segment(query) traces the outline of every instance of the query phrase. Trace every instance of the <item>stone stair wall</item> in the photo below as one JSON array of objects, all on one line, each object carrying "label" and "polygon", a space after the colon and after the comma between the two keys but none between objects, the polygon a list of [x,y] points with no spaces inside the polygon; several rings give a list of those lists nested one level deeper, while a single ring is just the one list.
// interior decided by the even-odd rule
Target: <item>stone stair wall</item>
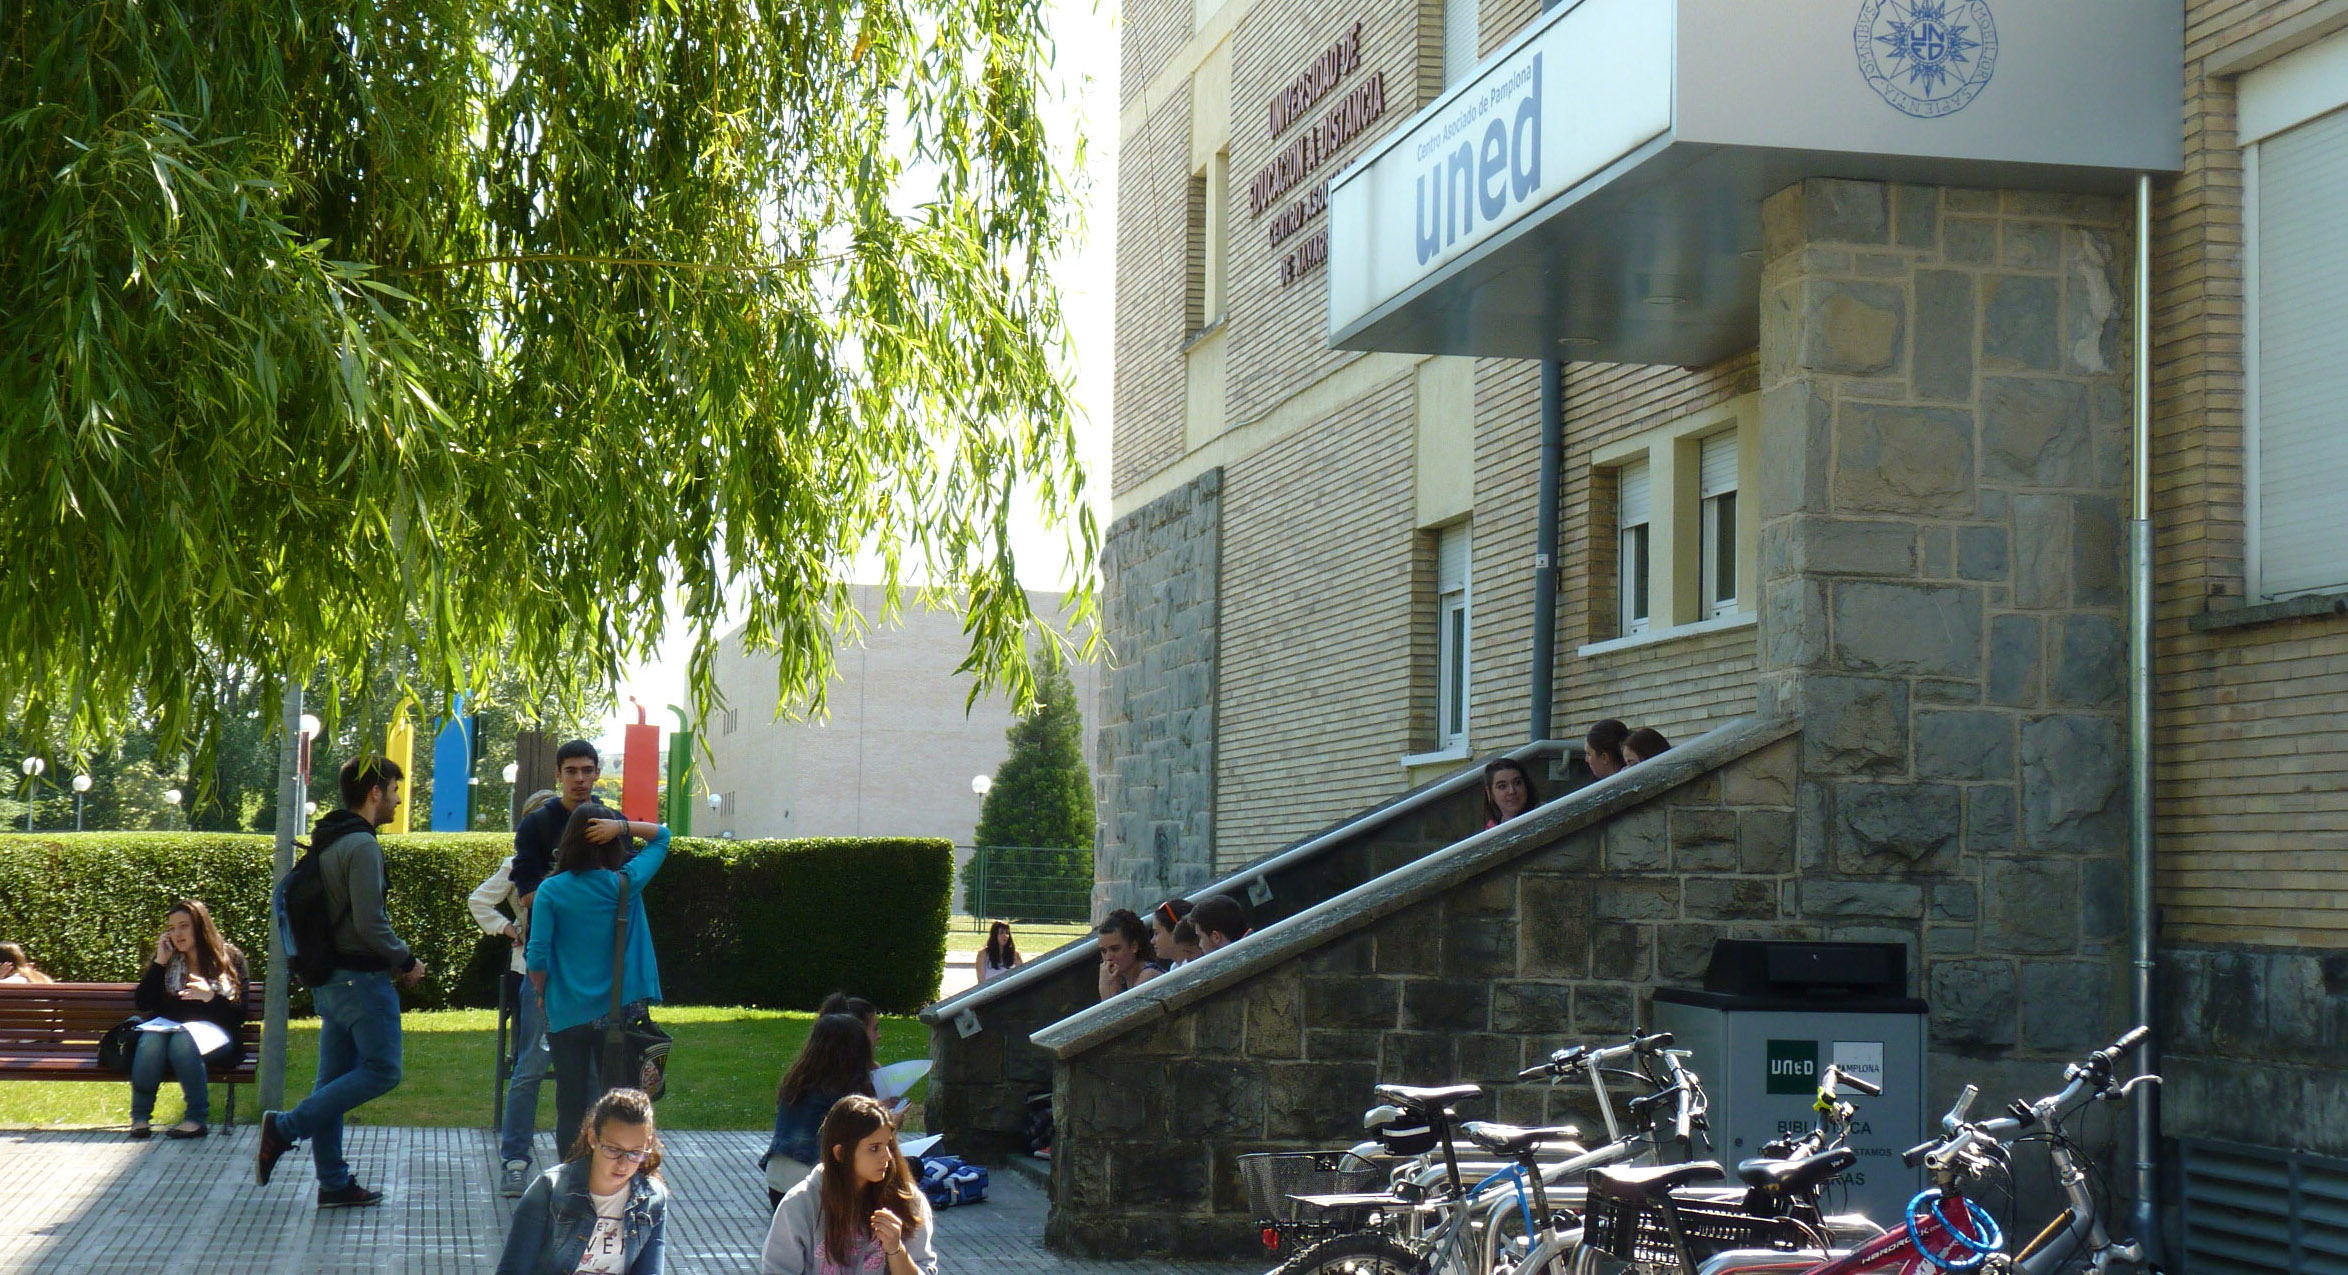
[{"label": "stone stair wall", "polygon": [[[924,1010],[920,1017],[930,1025],[932,1070],[925,1114],[928,1130],[945,1134],[957,1154],[994,1164],[1024,1151],[1029,1096],[1053,1087],[1052,1056],[1032,1043],[1030,1036],[1095,1005],[1097,997],[1095,942],[1086,937],[1032,960],[1022,970]],[[1447,781],[1436,781],[1300,840],[1281,855],[1357,823],[1365,826],[1320,852],[1266,872],[1244,868],[1232,880],[1264,875],[1272,897],[1251,907],[1258,928],[1269,926],[1456,842],[1483,825],[1480,786],[1430,796]],[[978,1030],[965,1037],[966,1012],[976,1018]],[[1191,897],[1219,892],[1212,886]]]},{"label": "stone stair wall", "polygon": [[1056,1128],[1050,1243],[1078,1253],[1230,1257],[1262,1253],[1235,1166],[1241,1154],[1349,1145],[1379,1080],[1429,1084],[1469,1079],[1498,1086],[1490,1116],[1516,1122],[1567,1120],[1598,1128],[1585,1091],[1515,1083],[1514,1074],[1564,1044],[1628,1033],[1648,1021],[1647,994],[1657,984],[1694,982],[1718,937],[1823,937],[1828,926],[1791,920],[1799,892],[1794,808],[1799,744],[1787,722],[1736,724],[1389,874],[1037,1036],[1053,1054]]}]

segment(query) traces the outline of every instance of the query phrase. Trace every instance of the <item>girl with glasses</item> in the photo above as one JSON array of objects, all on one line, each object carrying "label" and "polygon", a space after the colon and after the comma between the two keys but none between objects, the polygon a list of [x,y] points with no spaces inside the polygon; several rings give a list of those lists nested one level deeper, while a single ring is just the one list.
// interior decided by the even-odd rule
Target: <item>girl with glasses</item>
[{"label": "girl with glasses", "polygon": [[517,1205],[497,1275],[661,1275],[663,1259],[666,1189],[659,1176],[661,1153],[650,1099],[641,1090],[622,1088],[603,1093],[589,1110],[568,1160],[537,1178]]}]

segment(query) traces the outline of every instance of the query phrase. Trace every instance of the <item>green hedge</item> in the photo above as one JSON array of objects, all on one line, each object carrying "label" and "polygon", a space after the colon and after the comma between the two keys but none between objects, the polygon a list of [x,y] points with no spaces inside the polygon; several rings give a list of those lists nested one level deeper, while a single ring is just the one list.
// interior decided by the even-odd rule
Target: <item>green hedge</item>
[{"label": "green hedge", "polygon": [[[952,881],[951,846],[941,839],[847,839],[738,842],[680,838],[646,897],[666,998],[672,1002],[809,1010],[833,989],[855,990],[891,1012],[910,1012],[936,998],[942,969]],[[0,835],[0,940],[20,942],[54,977],[79,981],[135,981],[174,898],[200,897],[259,972],[266,958],[272,846],[269,838],[225,833],[111,833]],[[385,838],[392,923],[433,972],[406,997],[413,1006],[492,1005],[506,944],[482,935],[466,911],[465,897],[512,849],[506,834],[419,834]]]}]

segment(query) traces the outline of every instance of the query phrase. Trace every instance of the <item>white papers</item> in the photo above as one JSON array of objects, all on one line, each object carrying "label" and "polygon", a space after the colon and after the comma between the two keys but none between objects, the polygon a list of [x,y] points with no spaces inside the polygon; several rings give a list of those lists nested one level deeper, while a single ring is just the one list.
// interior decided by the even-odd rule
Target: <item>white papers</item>
[{"label": "white papers", "polygon": [[900,1153],[908,1160],[916,1159],[924,1155],[941,1141],[944,1136],[939,1133],[910,1138],[900,1134],[899,1143]]},{"label": "white papers", "polygon": [[914,1059],[877,1068],[870,1074],[875,1096],[886,1105],[893,1106],[932,1069],[928,1059]]},{"label": "white papers", "polygon": [[[143,1032],[166,1032],[185,1029],[200,1054],[209,1054],[229,1044],[231,1039],[220,1026],[205,1020],[196,1020],[183,1023],[169,1019],[158,1018],[145,1021],[139,1029]],[[928,1063],[922,1065],[926,1072]]]}]

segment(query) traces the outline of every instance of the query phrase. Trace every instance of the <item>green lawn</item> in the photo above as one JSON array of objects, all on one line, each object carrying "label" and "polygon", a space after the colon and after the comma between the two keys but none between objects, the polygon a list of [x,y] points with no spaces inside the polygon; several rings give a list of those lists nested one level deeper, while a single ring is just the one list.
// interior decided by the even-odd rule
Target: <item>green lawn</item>
[{"label": "green lawn", "polygon": [[[668,1095],[658,1106],[661,1124],[678,1129],[740,1129],[772,1127],[775,1086],[809,1030],[813,1014],[736,1008],[665,1006],[656,1008],[655,1019],[675,1036]],[[351,1113],[351,1123],[411,1126],[488,1127],[491,1118],[496,1018],[491,1010],[410,1012],[403,1017],[403,1081],[396,1091]],[[111,1126],[128,1122],[128,1082],[0,1082],[0,1128]],[[308,1018],[292,1023],[287,1080],[289,1102],[308,1092],[314,1078],[318,1023]],[[883,1017],[881,1063],[928,1057],[928,1031],[916,1018]],[[154,1116],[158,1126],[178,1121],[182,1110],[177,1084],[166,1080]],[[554,1090],[551,1075],[540,1093],[540,1127],[553,1118]],[[240,1124],[253,1118],[254,1090],[242,1086],[238,1096]],[[225,1117],[225,1089],[214,1086],[214,1120]],[[908,1095],[917,1108],[926,1096],[926,1080]]]}]

